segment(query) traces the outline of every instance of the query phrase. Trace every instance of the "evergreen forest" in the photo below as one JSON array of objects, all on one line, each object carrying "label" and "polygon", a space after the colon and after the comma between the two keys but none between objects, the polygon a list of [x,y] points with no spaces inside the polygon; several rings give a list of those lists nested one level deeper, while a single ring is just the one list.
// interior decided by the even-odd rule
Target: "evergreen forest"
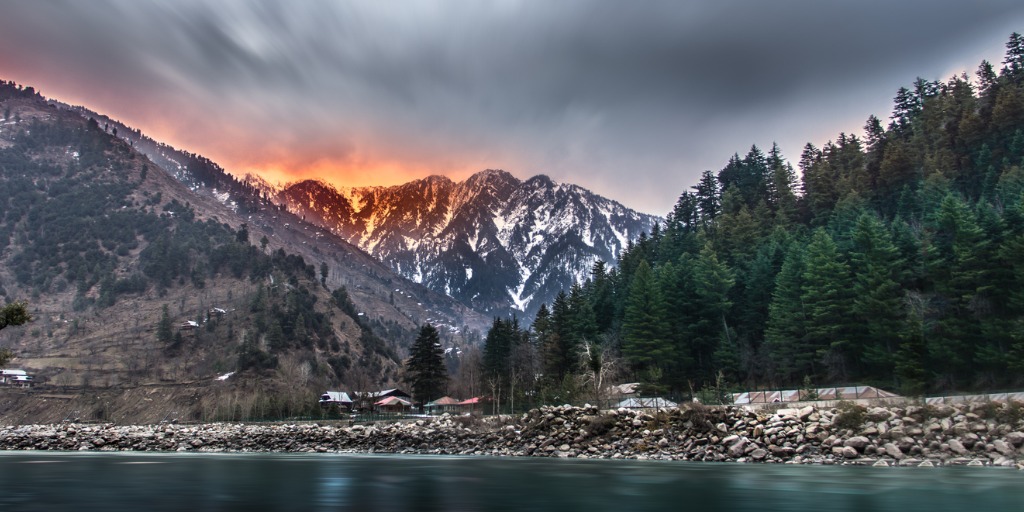
[{"label": "evergreen forest", "polygon": [[610,379],[642,382],[644,392],[685,397],[703,390],[793,389],[813,386],[870,384],[911,396],[1021,386],[1024,377],[1024,36],[1011,34],[1001,67],[982,61],[974,77],[963,74],[943,82],[920,79],[897,91],[889,119],[869,116],[861,135],[842,133],[822,146],[804,145],[795,166],[775,146],[734,155],[719,172],[705,171],[696,185],[683,192],[664,223],[626,248],[615,269],[597,261],[588,280],[563,293],[527,327],[515,319],[496,319],[487,337],[482,361],[485,378],[498,399],[568,400],[587,397]]}]

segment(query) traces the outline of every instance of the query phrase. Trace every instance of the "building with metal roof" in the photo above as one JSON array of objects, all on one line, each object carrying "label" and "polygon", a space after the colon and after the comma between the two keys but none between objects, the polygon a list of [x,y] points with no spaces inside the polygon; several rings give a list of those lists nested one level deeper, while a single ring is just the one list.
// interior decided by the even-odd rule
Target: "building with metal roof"
[{"label": "building with metal roof", "polygon": [[424,405],[424,409],[427,414],[439,414],[447,412],[459,412],[461,409],[459,405],[460,401],[449,396],[445,396],[430,402]]},{"label": "building with metal roof", "polygon": [[403,398],[395,396],[389,396],[374,403],[374,407],[381,412],[390,412],[403,413],[409,411],[412,407],[412,402]]}]

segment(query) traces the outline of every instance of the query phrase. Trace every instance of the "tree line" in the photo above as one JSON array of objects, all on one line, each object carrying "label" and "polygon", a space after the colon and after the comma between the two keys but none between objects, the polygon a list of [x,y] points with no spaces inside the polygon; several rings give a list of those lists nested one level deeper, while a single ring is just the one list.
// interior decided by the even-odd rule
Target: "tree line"
[{"label": "tree line", "polygon": [[943,391],[989,389],[1021,385],[1024,366],[1024,74],[1024,38],[1015,33],[1010,37],[1001,69],[982,61],[974,79],[963,73],[944,82],[919,80],[897,92],[888,122],[869,116],[862,136],[843,133],[820,148],[806,144],[795,169],[776,144],[767,153],[754,145],[743,157],[736,153],[719,172],[705,171],[696,185],[683,192],[664,222],[623,250],[616,269],[597,261],[589,278],[543,308],[529,327],[514,319],[495,319],[485,342],[482,371],[495,396],[563,399],[581,395],[615,365],[623,379],[640,381],[647,392],[684,396],[704,388],[781,388],[807,385],[871,384],[913,395]]}]

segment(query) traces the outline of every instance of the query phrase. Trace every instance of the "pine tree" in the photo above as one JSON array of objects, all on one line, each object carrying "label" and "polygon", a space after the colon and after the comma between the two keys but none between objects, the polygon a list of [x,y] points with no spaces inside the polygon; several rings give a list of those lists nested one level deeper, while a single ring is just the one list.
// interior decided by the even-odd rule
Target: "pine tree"
[{"label": "pine tree", "polygon": [[270,319],[267,331],[267,337],[266,339],[268,347],[271,353],[278,353],[284,350],[287,346],[287,342],[281,323],[276,319]]},{"label": "pine tree", "polygon": [[671,355],[671,348],[668,342],[668,328],[665,322],[665,303],[656,284],[652,270],[644,260],[637,269],[626,305],[623,329],[623,355],[639,369],[644,370],[661,367]]},{"label": "pine tree", "polygon": [[169,314],[167,305],[165,304],[162,308],[162,313],[161,318],[157,324],[156,335],[158,342],[164,345],[169,345],[173,340],[173,331],[172,333],[173,326]]},{"label": "pine tree", "polygon": [[674,389],[686,389],[688,381],[693,379],[693,362],[692,327],[696,321],[699,308],[693,282],[693,255],[684,253],[676,263],[668,262],[659,266],[653,276],[664,304],[663,314],[667,326],[666,339],[670,354],[663,362],[663,381]]},{"label": "pine tree", "polygon": [[785,255],[784,246],[788,237],[786,230],[780,227],[776,229],[768,240],[759,247],[755,256],[737,268],[735,284],[730,294],[734,303],[730,315],[730,326],[734,328],[737,335],[734,343],[739,349],[739,361],[742,377],[736,380],[762,381],[766,376],[767,357],[763,354],[765,334],[769,313],[769,308],[774,290],[776,276],[779,272]]},{"label": "pine tree", "polygon": [[405,380],[411,386],[413,398],[422,404],[441,397],[446,390],[448,378],[438,332],[436,328],[430,324],[425,324],[421,327],[417,337],[410,349],[410,357],[405,363]]},{"label": "pine tree", "polygon": [[536,315],[533,323],[530,328],[531,334],[531,341],[539,352],[543,355],[545,349],[548,345],[552,332],[550,312],[546,304],[541,304]]},{"label": "pine tree", "polygon": [[701,308],[700,318],[694,332],[693,344],[702,378],[711,381],[720,370],[734,378],[738,375],[738,364],[739,350],[735,343],[733,334],[727,322],[727,314],[732,306],[729,293],[735,283],[735,276],[731,269],[719,260],[709,244],[701,252],[695,263],[694,274],[695,291]]},{"label": "pine tree", "polygon": [[615,309],[613,291],[613,285],[606,269],[606,264],[603,260],[599,260],[594,263],[591,273],[590,301],[596,324],[596,333],[603,333],[609,331],[613,325]]},{"label": "pine tree", "polygon": [[774,144],[768,156],[767,164],[771,172],[770,191],[771,196],[768,203],[774,210],[778,224],[787,225],[797,220],[798,214],[797,181],[793,167],[782,158],[781,151],[777,144]]},{"label": "pine tree", "polygon": [[[23,302],[11,302],[0,308],[0,330],[10,326],[15,326],[22,325],[33,320],[27,308],[27,303]],[[4,366],[14,357],[14,353],[10,349],[4,348],[0,348],[0,367]]]},{"label": "pine tree", "polygon": [[688,191],[684,191],[678,199],[674,207],[667,220],[667,232],[674,236],[681,236],[692,232],[696,230],[700,223],[700,212],[696,195]]},{"label": "pine tree", "polygon": [[551,317],[551,334],[548,346],[544,352],[545,372],[552,382],[562,382],[566,376],[574,373],[579,359],[578,355],[579,343],[578,335],[574,328],[575,321],[569,298],[564,292],[559,292],[553,304],[553,309]]},{"label": "pine tree", "polygon": [[836,179],[830,162],[826,159],[824,155],[834,153],[834,143],[828,142],[823,150],[819,150],[809,143],[805,147],[802,154],[800,164],[804,194],[804,200],[817,224],[821,224],[828,216],[838,199]]},{"label": "pine tree", "polygon": [[929,263],[929,276],[934,283],[939,316],[935,331],[928,338],[930,355],[935,368],[942,377],[942,385],[953,386],[967,378],[973,348],[982,345],[980,325],[973,309],[986,281],[987,270],[983,256],[988,250],[988,243],[976,221],[975,215],[962,200],[953,195],[947,195],[936,214],[934,239],[935,251],[933,259]]},{"label": "pine tree", "polygon": [[699,214],[700,218],[700,224],[705,227],[710,226],[721,212],[720,193],[718,180],[712,171],[708,170],[703,172],[700,180],[694,188],[694,196]]},{"label": "pine tree", "polygon": [[814,232],[807,248],[806,259],[801,298],[806,314],[806,335],[807,343],[825,363],[830,378],[844,380],[847,375],[847,364],[850,359],[851,320],[849,316],[853,302],[848,265],[843,261],[831,236],[821,228]]},{"label": "pine tree", "polygon": [[495,317],[484,341],[483,360],[484,372],[489,378],[504,379],[508,373],[514,335],[511,321]]},{"label": "pine tree", "polygon": [[569,296],[569,306],[571,313],[571,324],[570,326],[575,345],[579,346],[584,341],[593,342],[597,340],[599,332],[597,320],[593,306],[584,293],[583,287],[576,283],[571,288]]},{"label": "pine tree", "polygon": [[[11,302],[0,308],[0,330],[10,326],[15,326],[23,324],[33,320],[27,308],[27,303],[23,302]],[[166,305],[163,310],[166,314]]]},{"label": "pine tree", "polygon": [[765,341],[778,377],[784,382],[791,383],[798,382],[804,375],[812,375],[815,361],[814,353],[809,346],[805,345],[807,320],[802,300],[803,277],[806,264],[803,245],[793,242],[787,252],[780,271],[776,278],[774,291],[769,309],[768,323],[766,328]]},{"label": "pine tree", "polygon": [[894,110],[890,118],[892,121],[888,130],[895,132],[899,135],[904,137],[909,136],[912,120],[920,111],[920,97],[906,87],[900,87],[894,100]]},{"label": "pine tree", "polygon": [[1007,363],[1010,370],[1019,374],[1024,372],[1024,260],[1020,256],[1024,251],[1024,206],[1024,197],[1021,202],[1008,210],[1008,217],[1023,217],[1015,222],[1008,222],[1008,233],[1000,249],[1000,255],[1009,268],[1010,272],[1005,286],[1008,290],[1007,310],[1006,315],[1008,322],[1007,330],[1010,337]]},{"label": "pine tree", "polygon": [[884,225],[875,216],[865,213],[858,219],[853,235],[854,251],[851,258],[854,271],[853,289],[854,297],[852,312],[857,320],[856,337],[852,353],[861,355],[868,366],[867,373],[877,378],[885,378],[893,373],[892,363],[894,354],[899,348],[901,332],[905,321],[902,302],[903,292],[898,282],[901,262],[898,256],[898,251]]},{"label": "pine tree", "polygon": [[1006,54],[1003,62],[1004,66],[1003,70],[1003,74],[1015,80],[1019,80],[1020,76],[1024,73],[1024,37],[1015,32],[1010,35],[1009,40],[1006,44]]}]

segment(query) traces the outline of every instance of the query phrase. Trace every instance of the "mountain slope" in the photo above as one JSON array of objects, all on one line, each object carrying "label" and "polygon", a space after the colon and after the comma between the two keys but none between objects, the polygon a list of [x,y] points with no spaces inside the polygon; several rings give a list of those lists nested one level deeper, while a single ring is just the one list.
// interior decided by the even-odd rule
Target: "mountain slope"
[{"label": "mountain slope", "polygon": [[444,327],[446,331],[464,334],[485,329],[490,319],[442,294],[436,293],[395,273],[359,248],[287,211],[272,202],[275,190],[260,178],[251,176],[240,181],[207,158],[156,141],[135,129],[81,106],[71,106],[51,100],[56,105],[76,112],[86,118],[94,118],[110,132],[127,142],[191,190],[193,194],[233,211],[240,221],[248,224],[254,242],[266,235],[271,250],[283,247],[311,261],[329,265],[326,285],[330,288],[346,286],[354,301],[385,321],[397,311],[405,323],[417,324],[427,321]]},{"label": "mountain slope", "polygon": [[[17,357],[11,364],[36,374],[41,390],[60,388],[68,396],[103,396],[103,404],[89,402],[96,410],[78,411],[86,418],[157,422],[171,412],[200,420],[299,413],[328,385],[364,389],[398,383],[400,360],[418,325],[425,321],[444,326],[445,343],[464,343],[467,323],[478,330],[487,320],[450,299],[401,278],[357,248],[294,217],[214,171],[195,155],[175,154],[189,175],[224,180],[221,190],[195,184],[190,188],[137,151],[135,141],[121,140],[131,131],[85,117],[47,101],[31,89],[0,81],[0,215],[0,295],[2,302],[27,299],[35,322],[0,331],[0,346],[12,348]],[[31,417],[54,421],[53,411],[29,394],[2,391],[0,414],[32,410]],[[140,387],[175,397],[176,402],[137,410],[124,402]],[[215,378],[234,371],[239,373],[224,383]]]},{"label": "mountain slope", "polygon": [[391,187],[335,188],[313,179],[293,184],[280,191],[275,198],[293,212],[338,234],[380,259],[400,274],[453,297],[481,311],[500,315],[514,309],[532,316],[541,303],[550,303],[558,292],[587,277],[595,260],[615,261],[618,253],[643,232],[649,232],[658,218],[631,210],[573,184],[560,184],[541,174],[522,182],[505,171],[487,169],[459,183],[438,175]]}]

